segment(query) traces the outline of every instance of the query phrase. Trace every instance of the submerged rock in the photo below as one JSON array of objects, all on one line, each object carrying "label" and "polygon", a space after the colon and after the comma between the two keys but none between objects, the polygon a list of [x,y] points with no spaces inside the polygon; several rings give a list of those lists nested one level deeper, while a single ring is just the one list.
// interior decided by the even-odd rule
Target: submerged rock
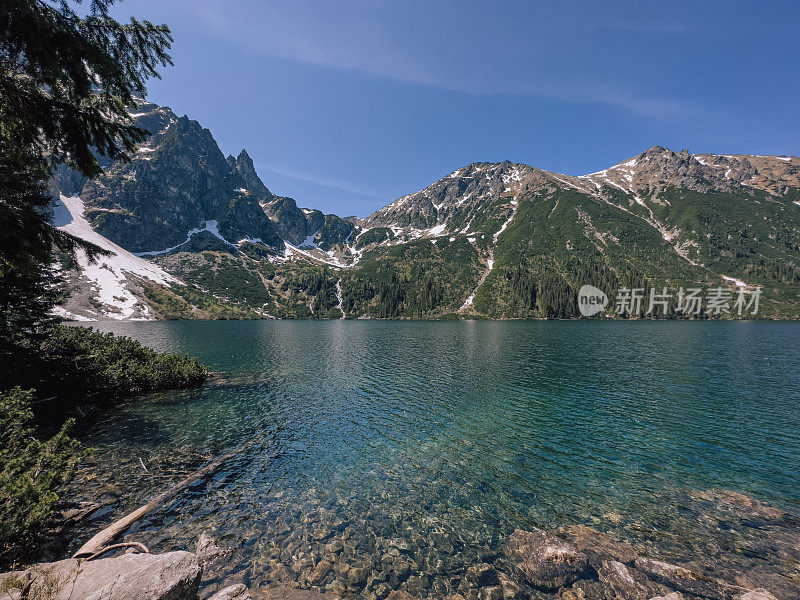
[{"label": "submerged rock", "polygon": [[244,584],[236,584],[220,590],[207,600],[253,600],[247,588]]},{"label": "submerged rock", "polygon": [[685,568],[660,561],[646,558],[637,558],[635,562],[636,567],[642,571],[650,578],[670,588],[686,593],[695,595],[714,600],[729,600],[738,594],[745,593],[746,589],[700,574]]},{"label": "submerged rock", "polygon": [[783,521],[791,517],[789,513],[775,506],[733,490],[716,488],[693,492],[692,496],[696,499],[714,503],[717,509],[741,515],[746,515],[749,519],[757,518],[773,522]]},{"label": "submerged rock", "polygon": [[563,588],[559,593],[558,600],[586,600],[587,596],[582,588]]},{"label": "submerged rock", "polygon": [[607,592],[609,592],[608,588],[598,580],[581,580],[574,583],[571,588],[562,588],[559,592],[559,600],[609,600]]},{"label": "submerged rock", "polygon": [[504,573],[498,573],[499,586],[501,586],[504,600],[514,600],[523,597],[523,591],[520,585],[519,585]]},{"label": "submerged rock", "polygon": [[498,585],[496,586],[489,586],[481,588],[478,592],[478,600],[503,600],[503,588]]},{"label": "submerged rock", "polygon": [[291,587],[281,586],[257,591],[251,590],[252,600],[340,600],[336,594],[330,593],[323,593],[311,590],[293,588]]},{"label": "submerged rock", "polygon": [[777,600],[775,596],[765,589],[760,588],[758,589],[749,591],[739,596],[737,596],[736,600]]},{"label": "submerged rock", "polygon": [[648,600],[684,600],[684,596],[678,592],[672,592],[666,595],[653,597]]},{"label": "submerged rock", "polygon": [[548,532],[540,530],[531,532],[516,529],[509,538],[504,550],[506,557],[515,571],[533,587],[546,590],[555,590],[579,579],[588,567],[588,559],[576,546]]},{"label": "submerged rock", "polygon": [[325,581],[329,573],[333,567],[333,563],[326,560],[322,560],[314,566],[303,573],[301,580],[312,586],[319,586]]},{"label": "submerged rock", "polygon": [[170,552],[163,554],[124,554],[118,557],[88,561],[77,559],[69,559],[51,563],[37,564],[24,571],[0,575],[0,589],[6,590],[11,599],[22,598],[22,586],[29,588],[25,598],[45,598],[49,600],[196,600],[202,570],[194,554],[186,552]]},{"label": "submerged rock", "polygon": [[363,587],[366,583],[372,571],[372,566],[368,564],[359,564],[351,566],[347,573],[347,579],[350,584],[357,587]]},{"label": "submerged rock", "polygon": [[626,566],[620,562],[606,559],[598,570],[599,580],[606,585],[613,594],[615,598],[623,598],[627,600],[647,600],[648,595],[648,590],[641,584],[635,580]]},{"label": "submerged rock", "polygon": [[199,564],[203,567],[204,571],[208,571],[210,567],[220,559],[230,554],[230,549],[221,547],[217,544],[215,539],[203,532],[198,539],[195,551]]},{"label": "submerged rock", "polygon": [[414,598],[409,592],[396,590],[389,593],[385,600],[414,600]]},{"label": "submerged rock", "polygon": [[574,526],[566,529],[562,534],[586,555],[591,566],[596,569],[600,567],[605,560],[613,560],[628,565],[633,564],[638,555],[631,544],[614,538],[607,534],[586,526]]},{"label": "submerged rock", "polygon": [[479,564],[468,567],[466,574],[466,580],[475,587],[491,586],[498,583],[498,577],[493,567],[487,563],[479,563]]}]

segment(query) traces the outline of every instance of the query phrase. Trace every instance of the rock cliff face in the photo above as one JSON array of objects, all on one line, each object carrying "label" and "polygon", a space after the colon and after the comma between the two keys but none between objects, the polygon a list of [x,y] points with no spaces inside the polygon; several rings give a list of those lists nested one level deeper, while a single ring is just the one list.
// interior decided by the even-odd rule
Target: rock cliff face
[{"label": "rock cliff face", "polygon": [[318,210],[303,208],[299,208],[293,198],[273,196],[270,200],[262,202],[262,207],[271,220],[281,238],[293,245],[301,247],[318,247],[326,251],[337,245],[344,245],[354,228],[353,223],[332,214],[325,214]]},{"label": "rock cliff face", "polygon": [[151,136],[139,146],[129,163],[105,161],[105,174],[90,182],[68,167],[61,166],[54,175],[52,184],[54,195],[81,196],[85,206],[85,217],[98,233],[132,252],[153,255],[188,244],[193,232],[209,229],[219,233],[223,241],[235,245],[242,240],[257,241],[281,253],[284,240],[295,246],[318,246],[326,250],[344,242],[354,228],[351,223],[315,210],[299,208],[294,199],[274,195],[260,179],[250,156],[243,149],[237,157],[223,155],[210,131],[187,117],[177,117],[171,109],[142,101],[132,114],[137,125],[151,132]]},{"label": "rock cliff face", "polygon": [[314,232],[319,228],[315,225],[322,219],[315,220],[311,215],[323,215],[318,211],[304,211],[298,207],[294,199],[286,197],[272,197],[271,199],[263,202],[262,206],[283,239],[294,245],[301,245],[309,234]]},{"label": "rock cliff face", "polygon": [[228,242],[235,243],[241,239],[258,239],[279,251],[283,243],[259,204],[259,198],[269,193],[252,170],[247,172],[249,157],[244,153],[232,168],[218,147],[210,132],[188,117],[177,118],[169,109],[145,103],[136,114],[137,124],[156,132],[142,144],[130,163],[114,163],[99,179],[86,182],[79,192],[86,206],[86,218],[101,235],[134,252],[156,252],[182,244],[190,231],[204,228],[208,222],[216,222],[220,233]]},{"label": "rock cliff face", "polygon": [[246,188],[248,189],[256,200],[261,203],[268,203],[276,198],[263,183],[256,171],[252,159],[244,148],[237,157],[228,156],[227,161],[229,167],[237,173],[242,179]]}]

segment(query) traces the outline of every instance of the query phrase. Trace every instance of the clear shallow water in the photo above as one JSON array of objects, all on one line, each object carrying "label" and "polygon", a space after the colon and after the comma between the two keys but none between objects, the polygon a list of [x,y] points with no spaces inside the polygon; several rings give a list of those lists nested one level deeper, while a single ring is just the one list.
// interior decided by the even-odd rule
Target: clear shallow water
[{"label": "clear shallow water", "polygon": [[133,337],[159,350],[190,353],[225,376],[197,390],[151,396],[123,406],[80,433],[95,455],[80,477],[115,503],[94,525],[131,510],[206,459],[249,441],[254,442],[208,481],[141,522],[129,535],[158,550],[192,547],[203,530],[237,549],[216,578],[240,577],[253,586],[287,578],[305,586],[342,590],[333,571],[320,582],[309,580],[309,567],[331,552],[355,565],[400,553],[411,561],[410,573],[391,585],[424,595],[444,595],[455,590],[451,580],[470,564],[495,558],[506,536],[515,528],[556,528],[585,523],[628,540],[642,550],[686,561],[731,551],[718,539],[725,528],[703,516],[717,504],[698,490],[727,487],[797,512],[800,501],[800,323],[716,323],[267,321],[263,322],[180,322],[103,324],[102,328]]}]

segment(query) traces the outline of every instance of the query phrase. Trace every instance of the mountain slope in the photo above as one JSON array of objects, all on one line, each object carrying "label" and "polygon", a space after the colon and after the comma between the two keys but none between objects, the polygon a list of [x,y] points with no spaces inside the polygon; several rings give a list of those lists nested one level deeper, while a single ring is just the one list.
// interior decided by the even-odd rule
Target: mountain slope
[{"label": "mountain slope", "polygon": [[742,156],[677,153],[657,146],[606,170],[576,178],[509,163],[468,165],[417,193],[401,198],[365,219],[356,240],[379,231],[385,245],[403,241],[467,236],[484,266],[475,289],[463,291],[464,302],[457,312],[498,317],[577,317],[576,292],[585,283],[601,286],[613,295],[620,287],[728,286],[734,291],[743,285],[763,286],[766,314],[798,315],[800,227],[798,204],[799,159],[792,157]]},{"label": "mountain slope", "polygon": [[[203,228],[203,224],[212,221],[218,223],[219,231],[225,240],[234,244],[241,238],[261,239],[265,244],[281,249],[281,241],[237,170],[231,169],[209,131],[185,117],[176,118],[168,113],[156,124],[164,126],[142,144],[130,163],[115,163],[97,180],[86,182],[80,194],[87,207],[86,218],[99,233],[134,252],[154,252],[175,246],[185,241],[187,231]],[[152,122],[165,111],[161,108],[143,104],[137,113],[137,121]]]},{"label": "mountain slope", "polygon": [[[287,317],[439,317],[452,315],[512,318],[577,316],[576,292],[583,284],[597,285],[613,298],[620,288],[723,286],[731,290],[763,288],[763,315],[796,317],[800,303],[800,159],[793,157],[697,154],[655,147],[599,172],[575,178],[516,163],[474,163],[459,169],[422,190],[400,198],[364,219],[344,218],[299,206],[292,198],[274,195],[262,182],[247,152],[225,158],[208,130],[186,117],[178,118],[170,109],[142,101],[134,114],[138,124],[153,132],[129,163],[106,164],[104,176],[89,182],[62,166],[55,175],[52,188],[71,200],[88,236],[99,235],[143,261],[124,280],[132,297],[110,303],[91,265],[78,263],[84,274],[73,287],[84,304],[91,298],[107,309],[75,314],[108,318]],[[144,265],[154,264],[175,282],[147,274]]]}]

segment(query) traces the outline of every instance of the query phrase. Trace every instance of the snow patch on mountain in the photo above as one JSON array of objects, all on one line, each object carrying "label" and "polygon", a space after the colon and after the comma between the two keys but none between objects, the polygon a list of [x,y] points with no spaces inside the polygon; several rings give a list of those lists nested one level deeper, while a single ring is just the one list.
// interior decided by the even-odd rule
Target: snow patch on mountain
[{"label": "snow patch on mountain", "polygon": [[460,308],[458,312],[464,312],[468,310],[472,307],[476,294],[487,278],[493,269],[494,263],[494,259],[490,257],[487,261],[487,269],[482,275],[476,287],[468,297]]},{"label": "snow patch on mountain", "polygon": [[339,258],[333,250],[325,252],[317,247],[302,249],[289,243],[284,240],[284,252],[283,256],[279,256],[269,257],[272,262],[285,262],[298,259],[305,259],[312,262],[318,263],[322,263],[339,268],[345,268],[350,266]]},{"label": "snow patch on mountain", "polygon": [[337,307],[341,313],[341,318],[342,320],[346,318],[345,312],[343,308],[343,297],[341,285],[341,278],[338,278],[336,285],[336,292],[338,303]]},{"label": "snow patch on mountain", "polygon": [[739,279],[730,276],[722,275],[721,274],[721,278],[727,282],[732,283],[736,286],[740,288],[747,288],[754,287]]},{"label": "snow patch on mountain", "polygon": [[65,320],[69,321],[92,322],[96,320],[87,316],[79,314],[74,313],[68,310],[62,306],[57,306],[52,309],[52,314],[61,318]]},{"label": "snow patch on mountain", "polygon": [[301,243],[300,243],[298,247],[303,248],[316,248],[317,244],[315,241],[316,236],[318,235],[320,230],[318,229],[307,236],[305,240]]},{"label": "snow patch on mountain", "polygon": [[109,256],[99,256],[90,261],[85,251],[81,249],[76,250],[76,260],[82,277],[88,280],[94,297],[104,308],[101,314],[89,315],[79,315],[65,309],[62,316],[93,321],[95,316],[119,320],[150,320],[154,318],[147,307],[131,290],[131,276],[139,277],[164,286],[181,282],[156,265],[131,253],[94,231],[84,216],[85,207],[80,197],[67,197],[61,194],[54,207],[54,223],[59,229],[111,252]]},{"label": "snow patch on mountain", "polygon": [[[135,255],[140,257],[147,256],[156,256],[168,253],[175,250],[180,247],[189,242],[194,235],[207,231],[229,246],[236,247],[236,245],[225,239],[220,233],[218,229],[218,221],[214,220],[207,220],[202,228],[195,228],[187,232],[187,237],[185,241],[172,247],[166,249],[155,251],[151,251],[135,253]],[[262,241],[257,238],[245,238],[241,241]]]},{"label": "snow patch on mountain", "polygon": [[512,221],[516,215],[517,210],[517,206],[515,205],[510,215],[506,221],[502,224],[500,228],[493,236],[493,243],[496,244],[500,235],[501,235]]}]

